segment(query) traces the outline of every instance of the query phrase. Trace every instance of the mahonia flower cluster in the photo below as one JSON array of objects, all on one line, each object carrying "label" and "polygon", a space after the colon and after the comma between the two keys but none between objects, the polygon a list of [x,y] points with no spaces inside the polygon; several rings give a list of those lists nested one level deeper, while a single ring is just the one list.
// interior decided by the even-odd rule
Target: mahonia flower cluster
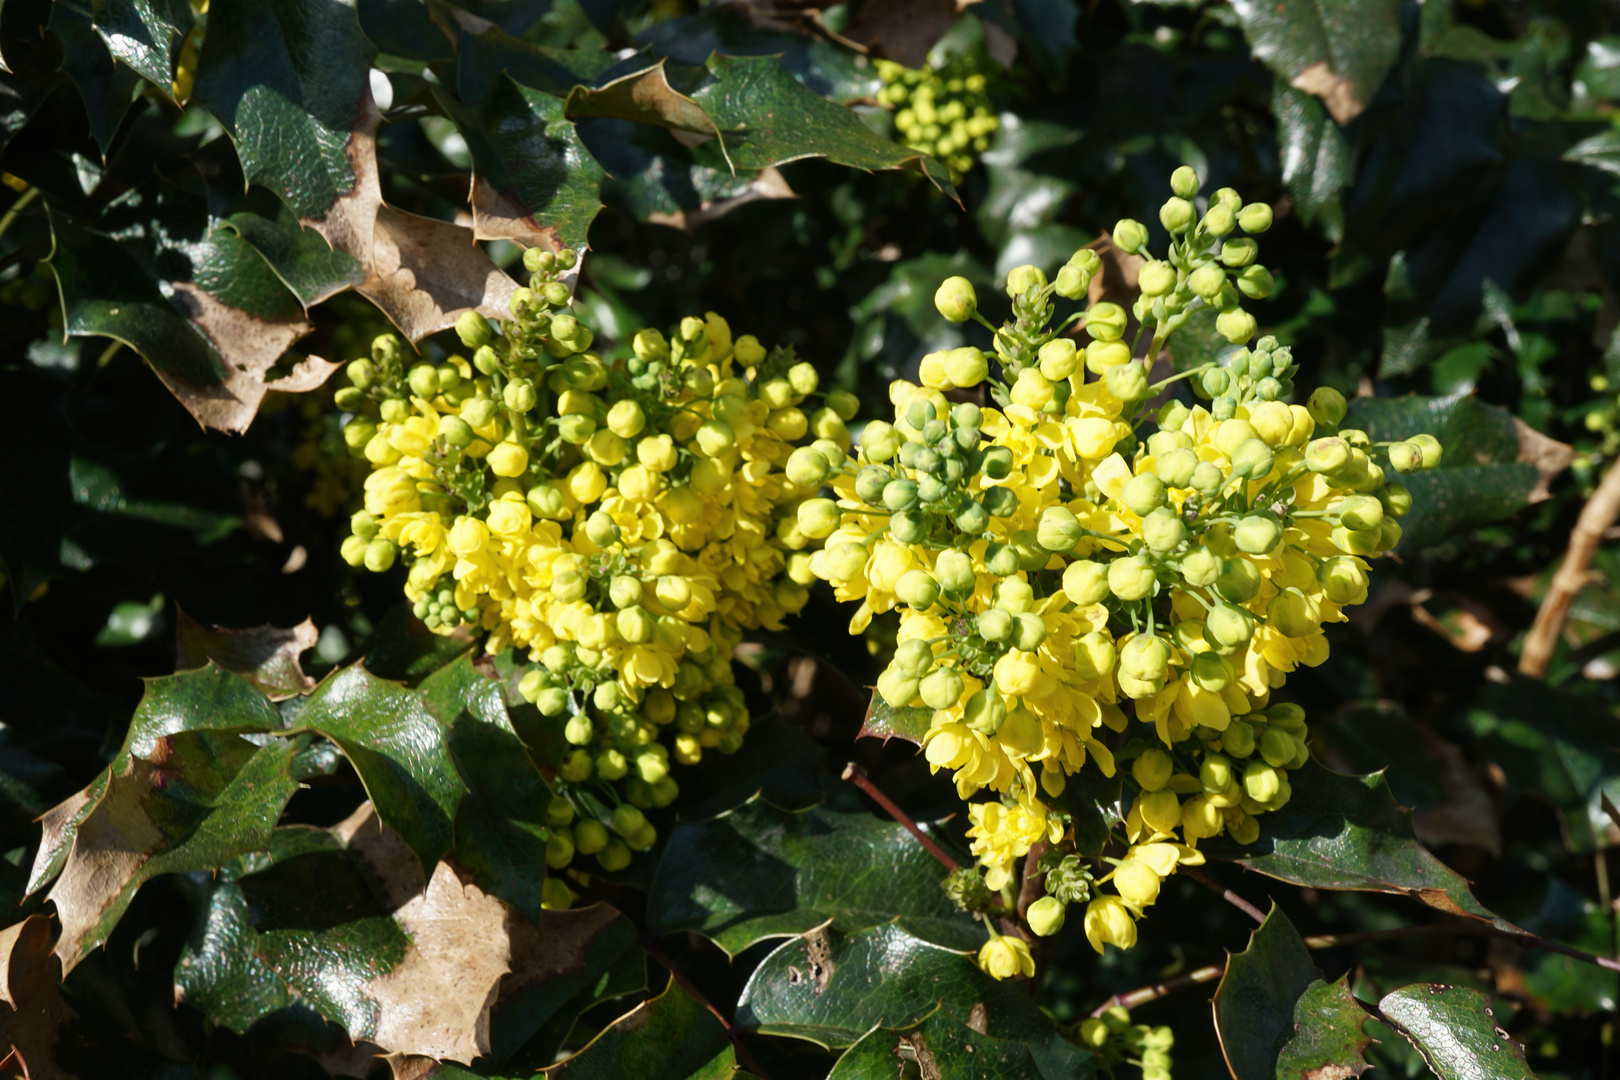
[{"label": "mahonia flower cluster", "polygon": [[[810,541],[798,528],[797,504],[812,493],[792,480],[788,461],[815,457],[826,468],[846,458],[854,396],[834,391],[812,409],[818,374],[788,348],[765,349],[753,336],[736,337],[718,314],[684,318],[669,338],[653,328],[636,332],[628,355],[610,360],[594,348],[594,334],[567,311],[572,295],[557,277],[574,259],[533,250],[525,254],[531,287],[518,289],[499,333],[474,312],[456,326],[472,356],[407,366],[396,338],[379,337],[369,358],[352,362],[337,404],[355,414],[343,431],[348,445],[373,466],[342,556],[375,572],[407,560],[406,594],[426,626],[442,634],[463,626],[485,635],[490,654],[516,648],[531,662],[517,689],[546,716],[563,718],[569,751],[557,770],[549,819],[547,865],[560,872],[579,854],[594,854],[604,870],[619,870],[658,835],[641,810],[667,805],[679,792],[669,766],[697,763],[708,749],[731,754],[741,745],[751,719],[731,670],[732,653],[746,629],[778,628],[808,600]],[[568,905],[567,887],[554,875],[545,882],[547,905]]]},{"label": "mahonia flower cluster", "polygon": [[1080,1023],[1076,1032],[1080,1043],[1092,1050],[1102,1068],[1110,1072],[1121,1062],[1141,1067],[1143,1080],[1170,1080],[1174,1037],[1170,1027],[1132,1024],[1129,1010],[1118,1004],[1103,1011],[1100,1016],[1090,1017]]},{"label": "mahonia flower cluster", "polygon": [[973,167],[977,155],[989,148],[989,138],[1000,125],[988,97],[987,58],[980,53],[955,53],[939,68],[909,69],[893,61],[877,59],[876,70],[884,85],[877,93],[878,102],[896,109],[895,124],[901,141],[909,147],[938,158],[947,165],[955,181]]},{"label": "mahonia flower cluster", "polygon": [[[1032,930],[1056,933],[1069,903],[1085,901],[1084,930],[1093,947],[1133,945],[1137,921],[1179,865],[1202,863],[1199,841],[1224,833],[1245,844],[1259,836],[1258,818],[1290,801],[1289,772],[1308,760],[1304,711],[1270,698],[1296,666],[1321,664],[1329,651],[1322,627],[1367,596],[1367,559],[1394,548],[1412,496],[1389,476],[1437,464],[1441,447],[1428,435],[1391,445],[1339,426],[1347,407],[1338,392],[1319,389],[1307,406],[1285,404],[1295,369],[1289,349],[1266,337],[1251,345],[1256,322],[1242,307],[1227,271],[1254,268],[1255,241],[1230,235],[1236,225],[1256,234],[1270,225],[1270,212],[1218,191],[1200,220],[1190,214],[1197,178],[1179,170],[1163,218],[1173,238],[1162,283],[1149,276],[1135,314],[1156,341],[1205,304],[1218,310],[1217,331],[1233,344],[1220,361],[1183,373],[1208,404],[1165,403],[1150,435],[1144,403],[1161,391],[1125,339],[1126,311],[1102,301],[1053,326],[1054,296],[1081,301],[1100,262],[1093,250],[1078,251],[1050,283],[1042,269],[1024,265],[1009,275],[1012,317],[998,329],[979,316],[972,284],[954,277],[940,286],[935,303],[950,321],[977,319],[994,334],[994,358],[970,346],[924,356],[917,384],[892,383],[894,422],[869,422],[851,461],[794,477],[832,492],[799,504],[799,529],[825,543],[809,567],[856,608],[849,631],[859,634],[877,613],[899,610],[898,645],[876,688],[889,707],[931,710],[924,751],[933,769],[950,771],[968,810],[972,848],[990,891],[1010,889],[1016,864],[1037,842],[1072,851],[1067,814],[1051,805],[1087,764],[1109,777],[1125,762],[1138,790],[1123,826],[1122,854],[1102,859],[1097,874],[1047,873],[1047,895],[1028,910]],[[980,964],[999,978],[1029,967],[994,939]],[[1115,243],[1141,251],[1147,230],[1127,220],[1115,227]],[[1131,728],[1127,708],[1152,734],[1125,740],[1117,755],[1103,739]],[[990,403],[952,402],[944,395],[988,384]],[[1063,331],[1079,322],[1085,345]]]}]

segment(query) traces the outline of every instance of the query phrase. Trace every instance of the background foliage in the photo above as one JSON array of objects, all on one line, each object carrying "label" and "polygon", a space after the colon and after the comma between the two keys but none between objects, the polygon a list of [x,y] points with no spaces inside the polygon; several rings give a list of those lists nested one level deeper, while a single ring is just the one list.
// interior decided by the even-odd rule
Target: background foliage
[{"label": "background foliage", "polygon": [[[884,1075],[1088,1076],[1098,1064],[1060,1033],[1114,996],[1231,961],[1208,1018],[1195,985],[1138,1008],[1137,1020],[1176,1028],[1176,1076],[1354,1075],[1612,1076],[1616,974],[1509,938],[1429,931],[1460,918],[1613,956],[1616,919],[1607,864],[1619,798],[1620,559],[1602,549],[1545,681],[1517,674],[1517,652],[1582,504],[1620,448],[1616,287],[1620,282],[1620,30],[1611,7],[1581,0],[1313,0],[1153,3],[996,0],[807,6],[622,0],[7,0],[0,10],[0,405],[16,457],[0,474],[0,545],[8,613],[0,625],[0,884],[8,906],[0,1030],[14,1074],[179,1077],[520,1076],[548,1066],[573,1076]],[[940,867],[839,775],[851,757],[921,821],[953,805],[904,741],[854,740],[884,648],[842,639],[842,615],[821,595],[793,631],[751,645],[744,677],[759,721],[740,755],[690,772],[658,845],[571,912],[539,909],[539,832],[557,735],[501,681],[507,673],[413,623],[393,581],[346,568],[336,546],[356,484],[322,380],[391,323],[431,353],[461,309],[501,310],[521,246],[586,247],[578,305],[607,334],[708,309],[797,350],[876,411],[925,351],[962,341],[930,303],[940,277],[964,273],[988,300],[1013,265],[1056,263],[1122,215],[1154,222],[1166,174],[1182,163],[1277,210],[1266,253],[1280,287],[1259,315],[1303,365],[1299,382],[1360,394],[1350,421],[1378,436],[1430,429],[1447,445],[1445,468],[1412,480],[1419,512],[1324,667],[1296,674],[1288,692],[1310,712],[1321,779],[1216,877],[1272,913],[1262,928],[1185,877],[1174,878],[1136,949],[1095,957],[1072,929],[1051,948],[1037,984],[990,982],[965,955],[983,936],[939,891]],[[981,58],[1001,125],[979,164],[962,174],[896,142],[870,54],[918,67],[960,52]],[[1073,809],[1107,823],[1117,790],[1075,791]],[[1190,335],[1170,341],[1177,364],[1202,360]]]}]

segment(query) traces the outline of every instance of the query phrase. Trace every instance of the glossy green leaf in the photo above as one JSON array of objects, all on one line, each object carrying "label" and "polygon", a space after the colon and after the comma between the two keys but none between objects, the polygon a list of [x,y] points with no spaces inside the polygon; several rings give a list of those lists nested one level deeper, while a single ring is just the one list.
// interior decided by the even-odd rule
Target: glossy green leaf
[{"label": "glossy green leaf", "polygon": [[419,689],[429,711],[448,728],[448,748],[469,791],[455,809],[455,859],[486,891],[502,899],[530,920],[538,922],[547,832],[545,814],[552,795],[512,726],[499,683],[476,670],[466,655],[424,680]]},{"label": "glossy green leaf", "polygon": [[946,871],[902,826],[863,814],[844,814],[821,808],[792,813],[757,798],[739,808],[709,820],[678,825],[672,832],[653,880],[649,903],[652,928],[660,932],[690,930],[705,934],[732,956],[767,938],[799,935],[828,923],[846,933],[892,922],[919,939],[957,949],[978,948],[984,934],[974,917],[957,911],[940,886]]},{"label": "glossy green leaf", "polygon": [[474,174],[472,201],[476,234],[483,238],[516,239],[527,246],[542,245],[554,251],[585,248],[589,226],[601,208],[600,189],[605,174],[581,141],[559,98],[517,83],[504,75],[496,77],[487,96],[476,106],[465,106],[440,93],[437,101],[456,122],[472,154]]},{"label": "glossy green leaf", "polygon": [[368,72],[374,49],[362,33],[353,0],[222,0],[210,9],[192,97],[220,120],[235,142],[247,178],[275,191],[301,220],[322,220],[336,200],[355,189],[355,167],[345,152],[369,97]]},{"label": "glossy green leaf", "polygon": [[920,940],[894,924],[887,924],[851,933],[821,930],[783,943],[754,969],[737,1007],[737,1024],[771,1034],[804,1039],[835,1048],[850,1046],[875,1027],[908,1028],[922,1021],[939,1006],[954,1016],[971,1016],[982,1006],[989,1037],[1036,1045],[1038,1055],[1062,1049],[1049,1044],[1056,1034],[1050,1022],[1036,1007],[1022,980],[997,981],[982,971],[972,957]]},{"label": "glossy green leaf", "polygon": [[931,1064],[933,1071],[920,1074],[948,1080],[979,1078],[1002,1080],[1081,1080],[1094,1074],[1094,1066],[1086,1052],[1072,1046],[1073,1055],[1060,1054],[1062,1069],[1049,1068],[1058,1062],[1047,1056],[1046,1068],[1028,1044],[989,1038],[941,1008],[912,1029],[874,1028],[842,1054],[827,1080],[893,1080],[902,1053]]},{"label": "glossy green leaf", "polygon": [[685,221],[688,215],[718,215],[714,207],[735,204],[758,194],[758,172],[732,173],[714,141],[688,149],[669,130],[623,120],[595,118],[581,120],[576,129],[587,150],[607,175],[602,186],[602,201],[640,220]]},{"label": "glossy green leaf", "polygon": [[71,0],[51,4],[49,27],[62,44],[62,71],[72,81],[84,103],[90,133],[104,155],[138,92],[141,84],[140,74],[128,66],[119,64],[95,26],[88,8]]},{"label": "glossy green leaf", "polygon": [[409,604],[403,601],[388,610],[379,621],[377,627],[361,647],[366,669],[378,677],[415,685],[471,648],[471,639],[465,636],[435,634],[413,615]]},{"label": "glossy green leaf", "polygon": [[1534,432],[1504,409],[1479,402],[1469,394],[1442,397],[1365,398],[1354,401],[1343,426],[1364,429],[1374,441],[1402,439],[1427,431],[1442,443],[1443,457],[1439,468],[1394,478],[1413,492],[1413,511],[1400,521],[1403,531],[1399,552],[1421,551],[1450,536],[1505,518],[1545,495],[1546,484],[1568,464],[1567,448]]},{"label": "glossy green leaf", "polygon": [[577,1054],[544,1070],[545,1077],[577,1080],[722,1080],[734,1076],[738,1067],[724,1026],[697,1000],[672,979],[662,994],[641,1004],[609,1026]]},{"label": "glossy green leaf", "polygon": [[876,737],[886,741],[896,738],[920,744],[930,727],[933,710],[921,706],[894,708],[877,693],[873,692],[864,723],[858,737]]},{"label": "glossy green leaf", "polygon": [[231,732],[185,730],[161,736],[121,768],[110,771],[103,791],[77,822],[73,843],[50,894],[64,929],[56,949],[66,971],[106,940],[142,884],[161,873],[208,871],[239,855],[269,848],[271,828],[298,785],[288,772],[294,746],[279,739],[261,747]]},{"label": "glossy green leaf", "polygon": [[1272,111],[1277,123],[1282,174],[1301,219],[1334,242],[1344,239],[1344,215],[1339,193],[1354,181],[1355,153],[1341,130],[1329,115],[1320,100],[1303,91],[1279,84],[1273,90]]},{"label": "glossy green leaf", "polygon": [[381,820],[398,834],[416,854],[425,876],[453,845],[455,813],[466,789],[451,759],[448,728],[430,712],[423,696],[397,683],[381,680],[359,665],[334,673],[319,686],[300,710],[292,733],[317,732],[337,743],[359,775]]},{"label": "glossy green leaf", "polygon": [[659,21],[640,33],[638,37],[655,52],[677,63],[695,67],[703,66],[714,53],[735,57],[777,56],[792,76],[813,93],[843,105],[871,97],[882,84],[870,65],[857,63],[857,57],[820,36],[804,31],[800,26],[763,17],[748,8],[732,5],[713,5],[693,14]]},{"label": "glossy green leaf", "polygon": [[1079,6],[1074,0],[986,0],[976,13],[984,20],[997,23],[1015,38],[1046,77],[1059,80],[1065,76],[1070,58],[1078,40]]},{"label": "glossy green leaf", "polygon": [[1419,984],[1400,988],[1379,1000],[1378,1007],[1384,1018],[1416,1046],[1439,1080],[1533,1080],[1534,1076],[1526,1061],[1523,1049],[1497,1025],[1489,997],[1466,987]]},{"label": "glossy green leaf", "polygon": [[[89,0],[87,14],[97,34],[103,39],[112,55],[172,98],[172,82],[182,41],[194,21],[189,4],[178,0]],[[75,0],[67,0],[84,11],[85,5]]]},{"label": "glossy green leaf", "polygon": [[346,253],[336,250],[316,231],[302,227],[288,206],[262,188],[254,187],[228,204],[220,215],[222,223],[251,246],[306,309],[363,281],[364,275],[358,262]]},{"label": "glossy green leaf", "polygon": [[177,608],[178,631],[176,668],[180,670],[202,667],[212,661],[229,671],[237,673],[272,700],[283,700],[306,692],[314,687],[315,681],[304,673],[298,660],[301,654],[317,645],[318,633],[312,620],[306,619],[299,626],[283,629],[268,626],[237,630],[218,627],[204,627]]},{"label": "glossy green leaf", "polygon": [[1401,38],[1397,3],[1387,0],[1292,0],[1264,3],[1254,0],[1238,0],[1232,5],[1256,55],[1267,63],[1284,82],[1317,95],[1341,124],[1350,121],[1368,105],[1398,54]]},{"label": "glossy green leaf", "polygon": [[1312,963],[1303,941],[1287,918],[1274,906],[1261,926],[1252,935],[1248,948],[1230,957],[1214,998],[1215,1023],[1226,1061],[1235,1080],[1277,1080],[1318,1076],[1357,1077],[1369,1067],[1362,1055],[1370,1040],[1363,1030],[1367,1015],[1350,994],[1346,978],[1327,984]]},{"label": "glossy green leaf", "polygon": [[459,12],[451,12],[458,24],[459,38],[457,57],[455,91],[460,100],[470,106],[480,105],[501,80],[503,74],[522,86],[564,99],[575,85],[590,83],[619,62],[614,53],[600,48],[551,48],[535,45],[514,36],[500,27]]},{"label": "glossy green leaf", "polygon": [[1027,120],[1009,112],[1002,117],[991,147],[982,155],[990,185],[984,201],[975,209],[975,217],[986,238],[999,249],[995,275],[1002,280],[1013,267],[1028,263],[1052,270],[1061,265],[1079,248],[1096,238],[1055,220],[1078,186],[1065,175],[1081,136],[1073,127],[1044,121]]},{"label": "glossy green leaf", "polygon": [[1221,837],[1202,846],[1208,855],[1237,863],[1268,876],[1314,888],[1374,891],[1408,895],[1440,910],[1483,920],[1503,929],[1518,929],[1481,906],[1469,890],[1467,881],[1436,858],[1414,838],[1410,812],[1396,804],[1381,774],[1349,776],[1329,771],[1313,759],[1294,774],[1293,798],[1281,809],[1263,815],[1259,840],[1245,847]]},{"label": "glossy green leaf", "polygon": [[1620,174],[1620,133],[1612,131],[1603,131],[1580,141],[1565,151],[1562,159],[1593,167],[1610,173]]}]

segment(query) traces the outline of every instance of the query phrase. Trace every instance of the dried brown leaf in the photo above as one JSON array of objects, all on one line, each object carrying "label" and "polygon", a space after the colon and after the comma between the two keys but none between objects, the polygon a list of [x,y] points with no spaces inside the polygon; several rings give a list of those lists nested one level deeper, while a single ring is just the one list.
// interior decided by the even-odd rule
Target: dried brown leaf
[{"label": "dried brown leaf", "polygon": [[762,170],[743,192],[725,199],[705,201],[697,209],[669,214],[656,211],[649,214],[647,221],[685,230],[695,229],[714,221],[740,206],[760,200],[794,198],[798,197],[773,165]]},{"label": "dried brown leaf", "polygon": [[1334,72],[1326,61],[1317,61],[1299,72],[1290,83],[1292,87],[1314,95],[1321,99],[1331,116],[1340,125],[1346,124],[1364,110],[1365,104],[1357,98],[1351,80]]},{"label": "dried brown leaf", "polygon": [[882,3],[863,4],[842,32],[842,37],[866,47],[871,53],[894,61],[908,68],[921,68],[927,65],[929,52],[937,41],[954,25],[959,16],[957,0],[886,0]]},{"label": "dried brown leaf", "polygon": [[73,1015],[59,995],[61,968],[52,951],[52,929],[49,917],[35,914],[0,932],[0,1022],[0,1045],[9,1055],[0,1067],[15,1066],[32,1080],[73,1080],[72,1075],[62,1070],[55,1060],[54,1049],[61,1026]]},{"label": "dried brown leaf", "polygon": [[426,885],[419,860],[400,836],[381,822],[371,802],[365,801],[345,820],[332,827],[331,832],[355,853],[376,878],[391,909],[400,908],[424,892]]},{"label": "dried brown leaf", "polygon": [[1528,495],[1528,502],[1533,504],[1550,498],[1550,483],[1571,464],[1575,455],[1573,447],[1551,438],[1535,430],[1515,416],[1513,422],[1519,449],[1518,462],[1533,464],[1537,470],[1540,479]]},{"label": "dried brown leaf", "polygon": [[306,692],[315,686],[315,680],[303,672],[299,662],[300,655],[315,645],[320,635],[309,618],[296,626],[284,629],[267,626],[246,629],[206,628],[178,609],[177,671],[203,667],[211,659],[224,668],[242,675],[272,700],[284,700]]}]

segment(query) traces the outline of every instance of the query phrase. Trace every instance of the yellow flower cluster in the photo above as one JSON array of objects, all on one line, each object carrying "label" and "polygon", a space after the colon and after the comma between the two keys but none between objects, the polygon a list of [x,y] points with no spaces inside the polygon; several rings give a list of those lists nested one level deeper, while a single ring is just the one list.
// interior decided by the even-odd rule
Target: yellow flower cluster
[{"label": "yellow flower cluster", "polygon": [[980,53],[956,53],[937,68],[910,69],[890,60],[876,60],[876,70],[884,85],[877,95],[879,103],[896,109],[895,124],[902,143],[945,162],[956,181],[972,167],[978,154],[988,149],[990,136],[1000,127],[987,93],[989,60]]},{"label": "yellow flower cluster", "polygon": [[1102,1060],[1104,1068],[1111,1072],[1113,1066],[1126,1062],[1140,1064],[1144,1080],[1170,1080],[1174,1039],[1172,1030],[1167,1026],[1132,1025],[1128,1009],[1115,1004],[1101,1014],[1082,1021],[1077,1030],[1080,1042]]},{"label": "yellow flower cluster", "polygon": [[[370,359],[353,362],[337,404],[353,412],[344,439],[373,466],[342,554],[352,564],[383,572],[401,557],[410,563],[405,588],[417,616],[439,633],[463,626],[486,634],[489,653],[520,649],[533,663],[518,688],[545,715],[564,719],[569,752],[556,773],[546,861],[560,871],[580,852],[616,871],[657,839],[640,810],[668,804],[678,792],[669,765],[697,763],[706,750],[736,751],[751,721],[730,666],[744,630],[780,627],[808,598],[810,540],[797,528],[797,504],[812,493],[790,478],[789,460],[844,461],[855,399],[835,391],[812,409],[817,373],[787,348],[766,349],[752,336],[735,337],[719,315],[684,318],[671,337],[643,328],[620,358],[595,349],[594,334],[567,311],[571,293],[556,277],[573,260],[530,250],[531,287],[518,290],[500,334],[474,313],[456,327],[471,355],[405,367],[396,339],[379,337]],[[547,903],[564,907],[570,899],[559,878],[547,878]]]},{"label": "yellow flower cluster", "polygon": [[[1367,596],[1367,559],[1395,546],[1411,494],[1386,476],[1438,463],[1434,439],[1374,445],[1362,431],[1338,430],[1345,400],[1332,390],[1317,391],[1308,407],[1284,403],[1295,370],[1289,350],[1267,337],[1246,348],[1255,324],[1234,299],[1187,285],[1236,245],[1252,264],[1253,240],[1228,237],[1236,219],[1258,233],[1270,219],[1218,192],[1202,222],[1182,222],[1168,259],[1176,280],[1136,314],[1147,325],[1179,319],[1206,303],[1223,312],[1221,332],[1235,343],[1219,362],[1186,373],[1209,405],[1165,404],[1150,435],[1143,404],[1161,391],[1125,340],[1125,311],[1101,302],[1053,327],[1053,296],[1081,299],[1098,264],[1094,252],[1079,251],[1050,284],[1038,267],[1020,267],[1009,278],[1014,317],[993,332],[1000,378],[988,387],[995,406],[947,401],[946,392],[978,390],[990,376],[990,356],[970,346],[924,357],[918,384],[893,383],[894,423],[868,423],[853,459],[824,478],[832,493],[799,505],[799,528],[825,544],[809,564],[845,601],[859,602],[849,629],[858,634],[876,613],[899,609],[898,646],[876,689],[889,707],[931,710],[924,751],[933,769],[951,771],[962,799],[994,793],[969,805],[971,843],[992,892],[1011,887],[1015,865],[1040,840],[1060,851],[1071,845],[1066,815],[1050,805],[1088,762],[1107,777],[1127,760],[1137,789],[1114,854],[1101,859],[1087,886],[1064,896],[1089,895],[1083,926],[1093,946],[1134,944],[1137,920],[1178,865],[1200,863],[1199,841],[1225,832],[1241,844],[1257,839],[1260,816],[1290,801],[1289,772],[1308,759],[1303,710],[1269,700],[1290,671],[1328,656],[1322,627]],[[980,318],[972,286],[956,277],[942,284],[935,301],[948,319]],[[1056,932],[1067,900],[1053,895],[1030,921],[1038,933]],[[981,963],[1000,978],[1015,969],[999,945]],[[1131,729],[1130,712],[1151,736],[1108,740]],[[1122,221],[1115,239],[1139,231],[1141,226]],[[1078,321],[1085,346],[1062,332]]]}]

